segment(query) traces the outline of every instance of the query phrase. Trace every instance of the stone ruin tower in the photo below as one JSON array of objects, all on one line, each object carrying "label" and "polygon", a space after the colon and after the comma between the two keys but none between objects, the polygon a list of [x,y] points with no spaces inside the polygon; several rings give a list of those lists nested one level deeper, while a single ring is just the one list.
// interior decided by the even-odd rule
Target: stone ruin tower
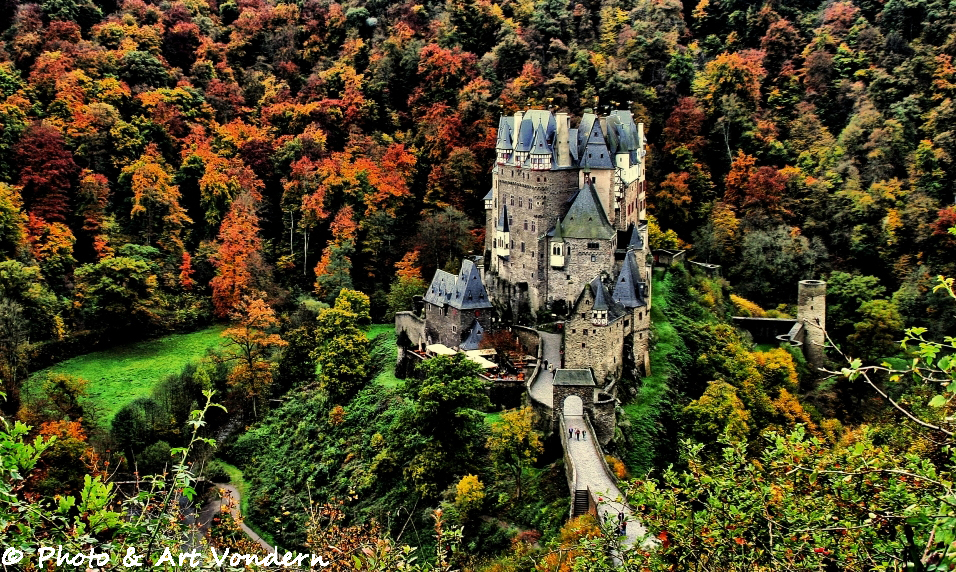
[{"label": "stone ruin tower", "polygon": [[798,285],[798,305],[797,316],[799,321],[803,323],[804,335],[804,353],[811,365],[815,370],[825,366],[824,346],[826,339],[825,333],[826,325],[826,282],[819,280],[801,280]]}]

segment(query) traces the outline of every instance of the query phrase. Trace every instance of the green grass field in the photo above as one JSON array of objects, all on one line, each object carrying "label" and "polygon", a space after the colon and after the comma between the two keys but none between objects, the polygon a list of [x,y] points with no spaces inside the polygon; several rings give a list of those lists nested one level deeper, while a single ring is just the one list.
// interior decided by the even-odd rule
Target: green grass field
[{"label": "green grass field", "polygon": [[80,377],[90,382],[87,397],[99,412],[99,424],[106,429],[117,411],[135,399],[149,396],[154,386],[171,374],[178,374],[185,365],[202,357],[208,349],[222,345],[223,325],[185,334],[173,334],[160,338],[133,343],[87,354],[67,360],[33,374],[26,383],[25,391],[28,395],[45,373],[60,373]]},{"label": "green grass field", "polygon": [[394,324],[373,324],[370,328],[368,335],[370,340],[382,334],[385,338],[385,348],[390,357],[385,369],[376,376],[373,381],[376,383],[392,388],[398,387],[404,383],[402,380],[395,377],[394,367],[397,357],[397,350],[395,330]]}]

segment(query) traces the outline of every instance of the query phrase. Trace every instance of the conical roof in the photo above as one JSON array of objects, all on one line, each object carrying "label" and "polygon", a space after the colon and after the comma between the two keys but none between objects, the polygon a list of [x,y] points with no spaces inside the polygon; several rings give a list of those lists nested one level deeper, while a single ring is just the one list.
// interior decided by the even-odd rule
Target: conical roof
[{"label": "conical roof", "polygon": [[567,213],[560,221],[562,235],[567,238],[576,238],[610,240],[615,235],[615,230],[609,221],[595,189],[593,182],[589,182],[577,194]]},{"label": "conical roof", "polygon": [[638,254],[633,250],[629,250],[626,254],[621,270],[615,282],[613,296],[613,300],[621,304],[626,308],[633,308],[646,306],[646,301],[643,296],[643,289],[641,286],[640,274],[636,256]]},{"label": "conical roof", "polygon": [[503,205],[496,229],[502,232],[510,232],[509,218],[507,211],[507,206]]}]

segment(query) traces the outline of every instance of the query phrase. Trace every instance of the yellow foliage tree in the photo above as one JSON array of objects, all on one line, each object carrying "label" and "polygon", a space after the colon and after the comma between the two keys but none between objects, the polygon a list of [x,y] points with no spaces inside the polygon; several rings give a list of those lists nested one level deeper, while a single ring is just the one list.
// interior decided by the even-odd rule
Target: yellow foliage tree
[{"label": "yellow foliage tree", "polygon": [[463,518],[466,518],[468,514],[480,507],[485,497],[485,486],[476,475],[466,475],[456,484],[456,491],[455,504]]},{"label": "yellow foliage tree", "polygon": [[491,423],[491,434],[487,442],[492,461],[501,472],[511,473],[515,481],[517,499],[521,497],[522,475],[525,468],[536,460],[538,454],[543,451],[543,445],[538,435],[532,427],[533,413],[531,407],[528,406],[503,413],[499,422]]}]

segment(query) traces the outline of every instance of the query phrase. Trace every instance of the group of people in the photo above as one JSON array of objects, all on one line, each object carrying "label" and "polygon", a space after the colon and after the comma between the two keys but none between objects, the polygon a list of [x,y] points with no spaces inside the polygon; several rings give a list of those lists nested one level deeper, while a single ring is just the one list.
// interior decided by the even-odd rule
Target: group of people
[{"label": "group of people", "polygon": [[[618,536],[626,536],[626,518],[623,512],[618,511],[617,516],[617,523],[615,527],[615,531]],[[609,510],[604,516],[605,523],[609,525],[612,518]]]},{"label": "group of people", "polygon": [[568,428],[569,434],[569,440],[586,440],[586,430],[584,430],[573,428]]}]

